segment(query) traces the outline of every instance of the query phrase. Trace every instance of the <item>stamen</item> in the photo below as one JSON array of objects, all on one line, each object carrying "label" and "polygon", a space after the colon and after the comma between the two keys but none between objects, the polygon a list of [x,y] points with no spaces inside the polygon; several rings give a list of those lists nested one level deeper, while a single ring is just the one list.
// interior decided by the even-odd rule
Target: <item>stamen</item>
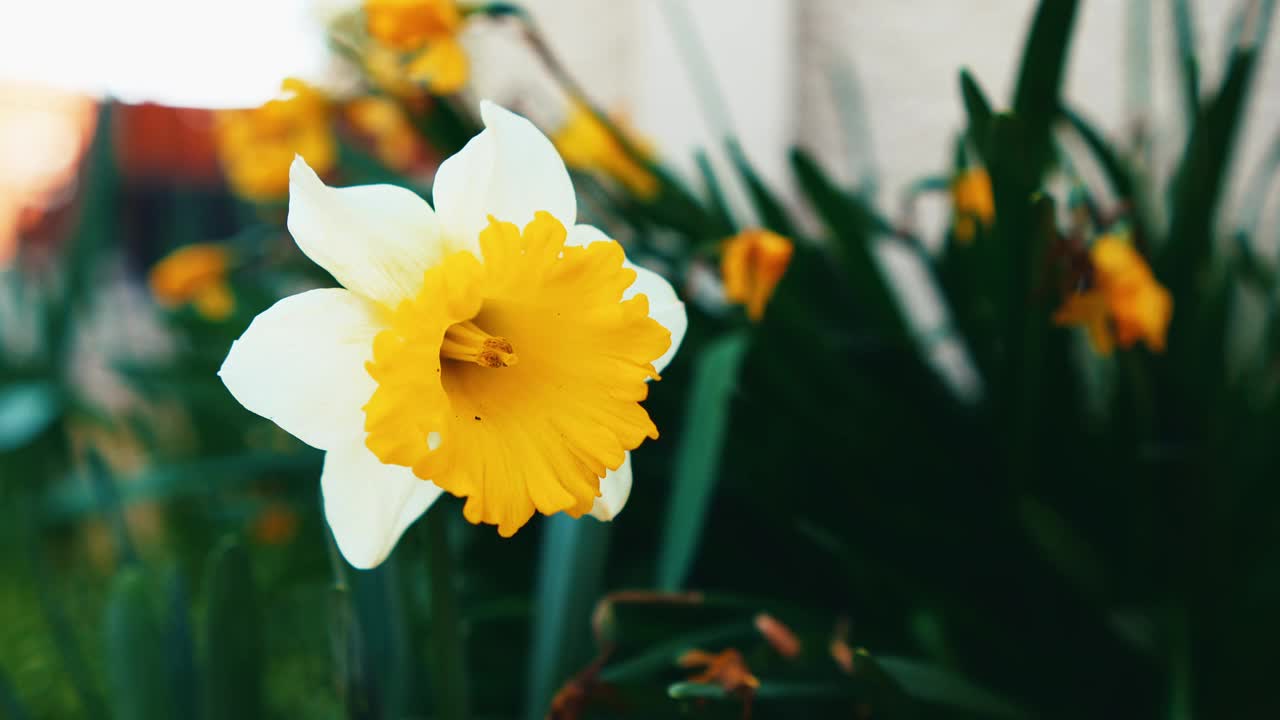
[{"label": "stamen", "polygon": [[514,366],[519,362],[511,341],[499,336],[491,336],[480,328],[471,320],[449,326],[441,346],[441,357],[466,362],[471,362],[486,368],[498,368]]}]

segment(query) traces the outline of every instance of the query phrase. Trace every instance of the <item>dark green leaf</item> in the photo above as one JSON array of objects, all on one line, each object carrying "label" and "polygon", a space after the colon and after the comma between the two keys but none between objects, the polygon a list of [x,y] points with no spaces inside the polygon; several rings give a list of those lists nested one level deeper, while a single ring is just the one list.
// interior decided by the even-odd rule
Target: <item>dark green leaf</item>
[{"label": "dark green leaf", "polygon": [[1078,0],[1040,0],[1024,49],[1014,95],[1013,108],[1027,134],[1026,156],[1022,160],[1028,167],[1028,172],[1038,177],[1049,165],[1052,155],[1051,125],[1059,110],[1059,97],[1068,55],[1068,48],[1078,7]]},{"label": "dark green leaf", "polygon": [[934,666],[905,658],[877,656],[874,661],[902,690],[906,695],[920,702],[972,712],[984,717],[1007,718],[1022,718],[1030,716],[1008,700],[960,676]]},{"label": "dark green leaf", "polygon": [[743,150],[736,140],[730,139],[726,141],[727,153],[747,187],[748,193],[761,224],[765,227],[787,237],[796,237],[796,230],[785,208],[774,194],[757,174],[747,158]]},{"label": "dark green leaf", "polygon": [[1101,134],[1083,116],[1071,109],[1064,107],[1062,113],[1072,127],[1100,164],[1115,194],[1122,199],[1134,200],[1135,186],[1135,173],[1121,158]]},{"label": "dark green leaf", "polygon": [[1199,115],[1199,70],[1196,47],[1195,24],[1189,0],[1173,0],[1172,13],[1179,64],[1179,80],[1186,117],[1189,123],[1193,123]]},{"label": "dark green leaf", "polygon": [[700,541],[708,507],[718,478],[721,454],[730,417],[730,403],[736,387],[741,362],[747,347],[747,335],[740,333],[730,333],[710,343],[695,362],[686,415],[686,430],[677,448],[669,506],[659,550],[657,570],[657,587],[663,590],[677,590],[683,586],[692,567]]},{"label": "dark green leaf", "polygon": [[960,72],[960,82],[963,101],[969,121],[968,130],[968,136],[973,146],[985,160],[985,151],[992,114],[991,106],[986,95],[967,69]]},{"label": "dark green leaf", "polygon": [[1104,569],[1099,558],[1090,545],[1081,538],[1053,508],[1033,498],[1023,498],[1018,507],[1019,515],[1024,529],[1048,561],[1077,587],[1085,597],[1095,600],[1103,600],[1107,586]]},{"label": "dark green leaf", "polygon": [[907,325],[890,284],[882,271],[874,252],[876,237],[891,230],[889,226],[872,212],[863,201],[850,195],[836,185],[809,154],[796,147],[791,154],[792,166],[801,189],[827,227],[832,241],[831,250],[845,270],[850,291],[878,326],[879,330],[891,338],[904,339],[908,336]]},{"label": "dark green leaf", "polygon": [[171,717],[172,705],[169,697],[163,639],[147,580],[140,568],[128,567],[119,572],[113,581],[107,601],[104,628],[105,669],[107,673],[112,720],[162,720]]},{"label": "dark green leaf", "polygon": [[547,519],[540,552],[529,664],[529,695],[526,706],[526,718],[537,720],[545,716],[555,690],[590,659],[591,651],[589,619],[593,605],[602,593],[604,565],[608,552],[611,525],[586,517],[575,519],[563,513]]},{"label": "dark green leaf", "polygon": [[446,523],[448,518],[438,511],[422,520],[427,536],[428,564],[430,591],[430,654],[431,686],[438,714],[444,720],[467,720],[470,702],[467,674],[467,654],[457,596],[459,579],[455,570],[454,551]]},{"label": "dark green leaf", "polygon": [[[1256,61],[1256,49],[1238,49],[1233,53],[1221,89],[1207,104],[1197,121],[1175,177],[1169,238],[1157,260],[1157,275],[1181,303],[1193,303],[1207,272],[1213,249],[1213,230],[1226,180],[1226,170],[1230,161]],[[1175,312],[1170,333],[1171,350],[1178,343],[1179,329],[1192,320],[1193,312]],[[1182,304],[1183,308],[1191,309],[1195,304]]]},{"label": "dark green leaf", "polygon": [[704,151],[700,150],[695,153],[695,160],[700,172],[711,209],[710,214],[719,227],[722,235],[726,237],[733,234],[738,228],[723,194],[722,187],[711,165],[707,155]]},{"label": "dark green leaf", "polygon": [[164,629],[170,685],[170,694],[175,714],[191,720],[199,720],[202,708],[195,645],[190,616],[190,602],[184,574],[176,570],[170,573],[168,581],[168,606]]},{"label": "dark green leaf", "polygon": [[234,539],[226,539],[216,548],[209,562],[206,584],[206,614],[204,626],[205,674],[205,716],[207,720],[252,720],[263,716],[263,680],[264,674],[260,619],[257,593],[247,551]]}]

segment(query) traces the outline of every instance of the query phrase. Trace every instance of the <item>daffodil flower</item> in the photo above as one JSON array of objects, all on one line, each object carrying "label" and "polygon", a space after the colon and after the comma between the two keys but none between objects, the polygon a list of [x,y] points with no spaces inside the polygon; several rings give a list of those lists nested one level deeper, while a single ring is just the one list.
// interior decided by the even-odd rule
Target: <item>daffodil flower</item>
[{"label": "daffodil flower", "polygon": [[794,245],[791,240],[771,231],[762,229],[748,229],[725,241],[721,255],[721,270],[726,298],[731,302],[745,306],[749,319],[758,322],[763,318],[766,307],[790,263],[794,250]]},{"label": "daffodil flower", "polygon": [[[651,199],[658,193],[658,180],[643,162],[638,161],[597,117],[590,108],[581,103],[571,103],[566,121],[553,136],[553,141],[568,165],[575,169],[604,172],[641,198]],[[615,126],[627,135],[627,139],[634,149],[646,156],[653,155],[645,140],[627,130],[624,122],[616,121]]]},{"label": "daffodil flower", "polygon": [[364,0],[363,6],[368,34],[384,47],[395,51],[414,53],[404,70],[410,79],[425,82],[432,91],[438,94],[452,94],[464,87],[470,72],[468,58],[458,38],[465,21],[464,13],[455,0]]},{"label": "daffodil flower", "polygon": [[219,158],[230,185],[238,195],[256,201],[271,201],[281,199],[288,190],[290,165],[295,155],[300,155],[320,173],[327,173],[336,162],[337,146],[332,133],[328,101],[320,91],[297,79],[291,78],[283,82],[280,95],[257,108],[218,112],[215,133]]},{"label": "daffodil flower", "polygon": [[1117,235],[1107,235],[1097,240],[1090,250],[1090,261],[1093,267],[1094,288],[1069,296],[1053,318],[1056,324],[1086,327],[1094,351],[1101,355],[1109,355],[1116,344],[1127,349],[1141,340],[1152,352],[1163,352],[1166,344],[1166,334],[1173,310],[1172,296],[1158,281],[1143,258],[1127,239]]},{"label": "daffodil flower", "polygon": [[226,320],[234,310],[236,300],[227,280],[232,260],[231,252],[226,246],[210,243],[197,243],[177,249],[155,264],[147,276],[153,298],[164,307],[176,307],[190,303],[203,318],[213,321]]},{"label": "daffodil flower", "polygon": [[631,492],[630,450],[659,433],[640,403],[677,348],[686,328],[685,310],[669,283],[653,272],[628,264],[620,245],[592,226],[576,225],[576,198],[567,170],[551,143],[526,120],[486,101],[480,106],[485,129],[437,171],[433,208],[407,189],[389,186],[327,188],[300,158],[293,163],[288,226],[303,252],[337,278],[343,289],[318,289],[283,299],[257,318],[231,349],[219,375],[241,404],[326,453],[321,480],[325,512],[340,549],[350,563],[361,568],[380,564],[409,525],[445,491],[466,498],[463,514],[470,522],[492,524],[509,537],[537,511],[613,519]]}]

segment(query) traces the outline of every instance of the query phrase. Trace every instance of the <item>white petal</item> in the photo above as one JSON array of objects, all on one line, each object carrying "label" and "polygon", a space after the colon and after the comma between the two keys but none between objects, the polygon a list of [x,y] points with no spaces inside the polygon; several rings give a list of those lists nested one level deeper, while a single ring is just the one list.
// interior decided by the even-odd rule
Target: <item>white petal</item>
[{"label": "white petal", "polygon": [[325,515],[342,556],[354,567],[364,569],[375,567],[387,557],[405,531],[443,492],[438,486],[415,476],[409,468],[381,463],[364,445],[362,432],[356,440],[326,453],[321,481]]},{"label": "white petal", "polygon": [[446,237],[459,249],[476,248],[479,234],[488,224],[488,215],[522,227],[532,220],[536,211],[547,211],[569,228],[576,220],[576,199],[567,169],[552,143],[526,119],[488,101],[482,101],[481,113],[486,129],[470,140],[462,150],[442,163],[436,175],[433,192],[434,204]]},{"label": "white petal", "polygon": [[408,189],[390,185],[372,185],[343,188],[325,186],[300,156],[295,158],[290,171],[290,194],[287,226],[302,251],[348,289],[368,298],[393,307],[402,300],[414,296],[421,287],[424,272],[440,260],[447,249],[441,244],[439,222],[427,202]]},{"label": "white petal", "polygon": [[602,521],[611,521],[623,508],[628,500],[632,484],[631,454],[627,453],[623,464],[616,470],[609,471],[600,484],[601,496],[596,499],[590,511],[590,515]]},{"label": "white petal", "polygon": [[373,338],[380,329],[374,304],[344,289],[317,289],[282,299],[254,319],[242,336],[233,343],[218,374],[232,395],[249,410],[268,419],[309,445],[326,450],[357,434],[363,438],[364,407],[376,386],[363,365],[371,358]]},{"label": "white petal", "polygon": [[[624,300],[641,293],[645,294],[649,300],[650,316],[669,330],[671,334],[671,344],[667,351],[654,362],[655,370],[660,374],[673,358],[687,331],[687,316],[685,307],[668,281],[657,273],[628,261],[624,264],[637,272],[637,279],[624,293]],[[574,225],[568,233],[566,244],[582,246],[598,241],[610,239],[602,231],[592,225]]]}]

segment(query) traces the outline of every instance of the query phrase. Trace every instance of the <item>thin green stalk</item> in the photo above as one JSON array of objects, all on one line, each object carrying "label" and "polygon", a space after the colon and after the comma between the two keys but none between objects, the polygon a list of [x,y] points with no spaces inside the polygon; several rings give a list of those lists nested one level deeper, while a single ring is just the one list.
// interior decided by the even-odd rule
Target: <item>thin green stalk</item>
[{"label": "thin green stalk", "polygon": [[445,514],[437,513],[422,520],[427,537],[428,577],[430,589],[430,647],[432,688],[438,717],[448,720],[465,720],[468,716],[468,698],[465,648],[458,606],[452,550],[449,540]]}]

